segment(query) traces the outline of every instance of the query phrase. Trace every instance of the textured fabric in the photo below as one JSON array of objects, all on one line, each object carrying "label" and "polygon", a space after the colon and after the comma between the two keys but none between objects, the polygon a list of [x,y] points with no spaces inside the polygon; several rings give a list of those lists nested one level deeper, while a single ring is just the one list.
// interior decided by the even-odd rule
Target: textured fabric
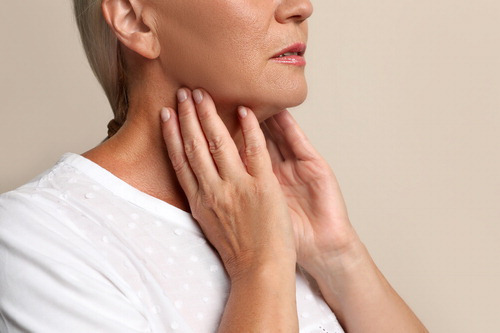
[{"label": "textured fabric", "polygon": [[[158,332],[216,332],[230,291],[229,279],[217,252],[207,241],[198,225],[190,214],[140,191],[129,185],[93,162],[77,154],[69,153],[63,155],[57,164],[27,184],[0,196],[0,333],[34,332],[39,333],[60,332],[84,333],[93,332],[121,333]],[[343,332],[336,318],[324,301],[313,279],[297,265],[296,275],[298,316],[301,332]]]}]

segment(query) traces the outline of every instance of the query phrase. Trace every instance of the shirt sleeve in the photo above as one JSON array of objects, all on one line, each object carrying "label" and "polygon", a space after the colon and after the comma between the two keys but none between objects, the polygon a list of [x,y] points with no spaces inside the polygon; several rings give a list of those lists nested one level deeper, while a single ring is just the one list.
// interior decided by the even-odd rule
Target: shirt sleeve
[{"label": "shirt sleeve", "polygon": [[2,195],[0,199],[0,332],[5,333],[35,332],[42,333],[70,332],[75,333],[101,332],[112,333],[142,333],[151,332],[149,323],[139,304],[127,297],[126,288],[105,269],[105,265],[100,266],[98,262],[103,260],[93,253],[90,246],[86,248],[72,238],[69,232],[64,235],[64,225],[52,222],[57,220],[57,214],[54,209],[25,198]]}]

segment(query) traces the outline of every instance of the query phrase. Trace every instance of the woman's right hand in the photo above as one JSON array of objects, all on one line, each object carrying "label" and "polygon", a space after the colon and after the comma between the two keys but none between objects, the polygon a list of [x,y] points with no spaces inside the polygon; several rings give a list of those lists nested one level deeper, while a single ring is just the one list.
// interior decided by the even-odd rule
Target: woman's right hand
[{"label": "woman's right hand", "polygon": [[199,224],[206,237],[219,253],[231,280],[237,279],[261,265],[270,262],[285,262],[295,266],[296,252],[293,228],[286,201],[277,179],[274,174],[264,135],[254,114],[250,109],[241,107],[238,111],[244,142],[244,154],[241,158],[236,145],[218,114],[213,101],[206,91],[197,88],[193,93],[185,88],[178,90],[178,111],[164,107],[161,114],[163,135],[174,170],[188,200],[192,214]]}]

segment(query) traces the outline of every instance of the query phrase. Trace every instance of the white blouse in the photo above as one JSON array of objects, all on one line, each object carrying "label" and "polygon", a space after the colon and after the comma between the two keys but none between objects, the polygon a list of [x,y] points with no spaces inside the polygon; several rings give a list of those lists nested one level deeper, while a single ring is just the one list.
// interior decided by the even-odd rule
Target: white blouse
[{"label": "white blouse", "polygon": [[[0,195],[0,333],[32,332],[41,333],[88,333],[191,332],[195,333],[216,332],[230,291],[230,282],[218,253],[206,239],[197,223],[190,214],[138,190],[91,161],[77,154],[65,153],[54,166],[26,184],[10,192]],[[314,279],[297,265],[296,274],[296,295],[300,332],[335,333],[344,332],[320,293]]]}]

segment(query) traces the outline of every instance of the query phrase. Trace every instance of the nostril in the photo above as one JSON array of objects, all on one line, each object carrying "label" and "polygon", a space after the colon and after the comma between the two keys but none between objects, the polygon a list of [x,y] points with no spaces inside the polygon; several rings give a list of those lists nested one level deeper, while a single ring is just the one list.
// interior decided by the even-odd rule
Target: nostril
[{"label": "nostril", "polygon": [[298,0],[296,1],[284,1],[280,4],[276,10],[276,14],[277,20],[283,23],[290,20],[295,21],[302,22],[312,15],[313,8],[310,0]]}]

